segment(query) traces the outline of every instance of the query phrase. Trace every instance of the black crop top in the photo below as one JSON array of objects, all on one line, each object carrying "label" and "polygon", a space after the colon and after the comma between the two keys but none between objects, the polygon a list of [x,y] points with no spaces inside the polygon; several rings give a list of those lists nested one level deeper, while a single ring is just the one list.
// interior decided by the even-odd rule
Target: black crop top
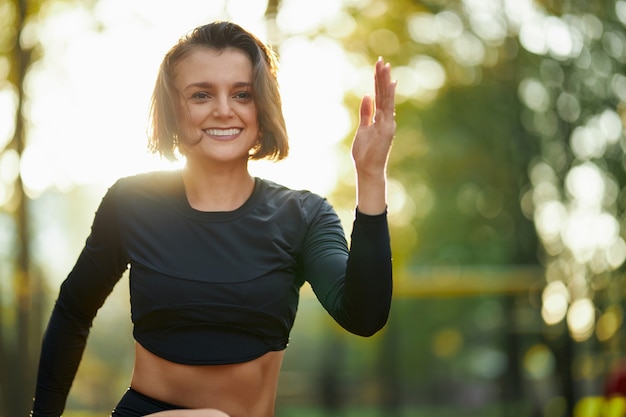
[{"label": "black crop top", "polygon": [[237,363],[253,359],[273,350],[286,349],[298,305],[299,291],[304,282],[309,282],[321,304],[339,324],[349,331],[364,336],[370,336],[384,326],[388,315],[391,297],[391,258],[386,215],[366,216],[357,211],[349,251],[339,218],[326,200],[311,192],[291,190],[266,180],[256,179],[253,194],[240,208],[230,212],[202,212],[191,208],[186,199],[181,173],[177,170],[144,174],[119,180],[108,190],[97,211],[90,235],[74,267],[62,285],[43,342],[33,416],[60,416],[83,351],[93,318],[125,270],[130,264],[130,296],[134,338],[145,348],[164,359],[178,363],[200,365]]}]

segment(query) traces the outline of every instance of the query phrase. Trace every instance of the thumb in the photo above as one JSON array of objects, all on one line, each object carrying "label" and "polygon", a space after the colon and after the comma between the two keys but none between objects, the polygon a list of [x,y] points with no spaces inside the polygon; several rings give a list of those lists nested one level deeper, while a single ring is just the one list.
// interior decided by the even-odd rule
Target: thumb
[{"label": "thumb", "polygon": [[359,126],[369,126],[372,122],[373,115],[374,109],[373,99],[370,95],[366,94],[361,100],[360,109],[360,113]]}]

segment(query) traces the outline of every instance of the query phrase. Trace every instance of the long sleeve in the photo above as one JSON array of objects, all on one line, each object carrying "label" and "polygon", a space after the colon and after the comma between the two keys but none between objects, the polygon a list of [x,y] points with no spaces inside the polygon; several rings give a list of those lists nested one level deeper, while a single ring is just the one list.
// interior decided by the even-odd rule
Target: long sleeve
[{"label": "long sleeve", "polygon": [[350,255],[347,263],[344,302],[348,304],[346,309],[350,311],[352,316],[361,323],[364,335],[371,335],[383,327],[387,320],[390,310],[392,294],[392,259],[390,245],[390,239],[386,212],[376,216],[368,216],[357,211],[352,233]]},{"label": "long sleeve", "polygon": [[64,410],[67,397],[85,348],[87,339],[94,317],[121,276],[128,262],[123,252],[116,220],[114,193],[110,189],[98,208],[89,237],[74,267],[62,285],[43,338],[34,403],[31,415],[35,417],[59,417]]},{"label": "long sleeve", "polygon": [[366,215],[357,211],[353,226],[349,252],[338,217],[327,204],[315,224],[311,225],[305,246],[305,277],[310,283],[316,295],[324,307],[335,320],[348,331],[363,336],[371,336],[386,324],[391,304],[392,292],[392,263],[389,232],[386,213],[374,216]]}]

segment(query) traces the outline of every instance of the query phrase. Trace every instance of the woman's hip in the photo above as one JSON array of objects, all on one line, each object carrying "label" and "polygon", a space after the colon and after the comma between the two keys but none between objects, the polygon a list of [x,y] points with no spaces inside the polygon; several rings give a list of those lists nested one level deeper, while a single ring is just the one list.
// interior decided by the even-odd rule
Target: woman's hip
[{"label": "woman's hip", "polygon": [[145,395],[131,388],[129,388],[125,393],[118,404],[112,412],[111,417],[141,417],[158,412],[172,410],[183,410],[183,407],[155,399]]}]

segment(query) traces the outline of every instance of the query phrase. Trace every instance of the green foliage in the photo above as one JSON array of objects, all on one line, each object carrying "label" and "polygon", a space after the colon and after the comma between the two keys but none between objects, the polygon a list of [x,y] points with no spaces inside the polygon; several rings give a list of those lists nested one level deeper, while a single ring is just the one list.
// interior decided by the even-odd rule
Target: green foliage
[{"label": "green foliage", "polygon": [[[518,199],[525,180],[525,167],[529,158],[525,139],[516,120],[517,106],[512,97],[511,87],[490,79],[480,86],[449,90],[441,99],[425,110],[405,110],[405,106],[399,108],[398,124],[410,118],[419,122],[429,152],[419,157],[406,156],[405,152],[392,159],[391,175],[407,186],[407,191],[416,206],[424,203],[420,188],[428,187],[431,208],[423,217],[414,219],[413,225],[419,237],[411,260],[416,264],[468,265],[477,264],[505,264],[526,263],[534,261],[534,235],[526,231],[533,226],[522,216]],[[396,142],[412,140],[400,131]],[[411,196],[414,189],[419,195]]]},{"label": "green foliage", "polygon": [[[574,405],[574,377],[564,364],[576,359],[575,342],[597,343],[596,333],[607,332],[605,324],[588,317],[588,326],[574,320],[565,324],[567,309],[576,301],[592,300],[599,313],[623,309],[622,275],[626,249],[623,226],[625,217],[624,130],[626,123],[626,81],[624,77],[626,58],[626,3],[614,0],[517,2],[373,0],[354,4],[351,12],[359,26],[345,42],[357,62],[373,62],[379,54],[392,63],[399,81],[397,111],[398,129],[390,162],[390,217],[396,269],[408,272],[422,266],[446,266],[539,264],[546,269],[548,282],[564,282],[566,300],[559,321],[566,330],[556,343],[549,335],[555,328],[542,326],[541,301],[522,309],[535,325],[528,340],[543,334],[557,359],[556,376],[569,413]],[[449,321],[458,332],[467,313],[460,302],[448,304]],[[614,355],[618,332],[604,336],[600,344]],[[507,347],[512,362],[521,361],[526,350]],[[438,308],[436,315],[417,315],[435,324],[444,312]],[[432,373],[427,361],[409,368]],[[404,294],[406,283],[399,281],[396,293]],[[348,184],[342,184],[337,193],[347,193]],[[453,359],[452,366],[460,366],[462,359]],[[346,98],[354,106],[356,96]]]},{"label": "green foliage", "polygon": [[[400,76],[397,110],[398,128],[389,166],[390,178],[402,186],[405,199],[404,207],[390,207],[391,211],[399,210],[412,220],[393,227],[395,259],[402,264],[417,265],[505,265],[536,262],[537,243],[532,224],[522,213],[519,199],[528,182],[526,167],[539,150],[536,140],[524,130],[520,122],[520,105],[517,94],[519,45],[506,35],[497,43],[490,43],[471,33],[470,17],[461,2],[372,1],[363,6],[356,6],[352,11],[359,24],[352,36],[345,41],[348,50],[364,55],[369,63],[382,53]],[[478,51],[483,50],[484,58],[471,63],[463,58],[462,51],[453,51],[456,38],[440,32],[440,38],[427,44],[416,41],[411,33],[420,22],[434,22],[430,30],[439,31],[446,20],[454,23],[459,35],[475,43]],[[445,74],[446,82],[436,88],[416,89],[410,94],[402,93],[402,83],[414,82],[404,75],[407,68],[415,68],[424,62]],[[412,72],[414,77],[428,77],[434,74]],[[337,194],[345,192],[343,188],[338,188]],[[412,228],[412,233],[407,232],[406,227]]]}]

